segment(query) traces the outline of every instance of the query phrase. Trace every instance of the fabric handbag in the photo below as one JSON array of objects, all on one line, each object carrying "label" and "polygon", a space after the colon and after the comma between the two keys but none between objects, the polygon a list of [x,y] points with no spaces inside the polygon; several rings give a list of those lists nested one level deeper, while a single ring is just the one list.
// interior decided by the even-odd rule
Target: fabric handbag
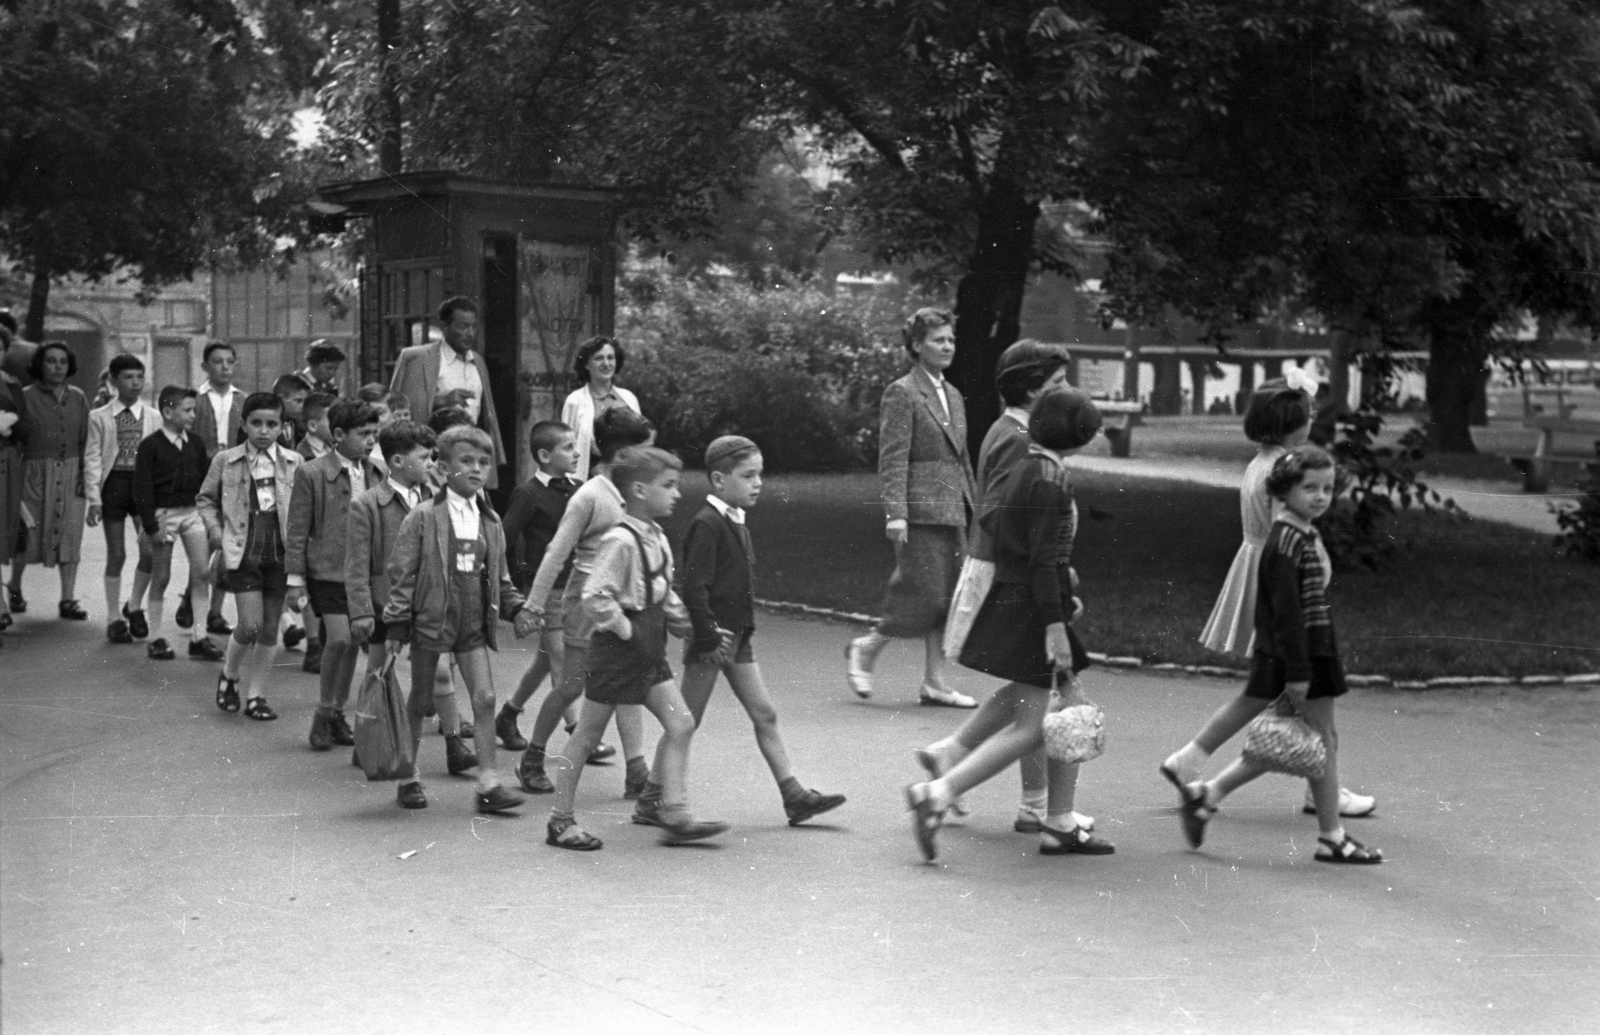
[{"label": "fabric handbag", "polygon": [[993,561],[981,560],[968,556],[964,560],[952,598],[944,630],[943,652],[947,659],[957,662],[977,616],[995,580],[996,566]]},{"label": "fabric handbag", "polygon": [[[1096,704],[1086,700],[1081,704],[1064,707],[1055,706],[1045,717],[1043,725],[1046,753],[1053,760],[1071,763],[1081,763],[1091,761],[1103,754],[1105,743],[1105,718],[1103,710]],[[1058,700],[1056,691],[1052,691],[1052,704]]]},{"label": "fabric handbag", "polygon": [[354,730],[357,759],[368,780],[397,780],[411,775],[415,758],[405,699],[395,672],[396,656],[391,653],[379,671],[369,673],[363,682],[356,706]]},{"label": "fabric handbag", "polygon": [[1257,716],[1247,727],[1242,757],[1247,764],[1293,776],[1315,779],[1322,775],[1327,761],[1326,747],[1320,734],[1296,713],[1288,700],[1280,697],[1273,709]]}]

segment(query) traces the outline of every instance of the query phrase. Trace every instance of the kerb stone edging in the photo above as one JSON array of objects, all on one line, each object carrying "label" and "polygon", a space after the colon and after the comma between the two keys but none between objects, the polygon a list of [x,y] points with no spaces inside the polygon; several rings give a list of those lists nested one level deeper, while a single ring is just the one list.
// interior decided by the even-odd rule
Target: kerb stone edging
[{"label": "kerb stone edging", "polygon": [[[1499,686],[1563,686],[1581,689],[1600,689],[1600,672],[1561,676],[1554,674],[1515,676],[1451,676],[1420,680],[1397,680],[1385,675],[1359,674],[1345,676],[1350,687],[1374,688],[1385,687],[1401,690],[1421,690]],[[1092,651],[1087,654],[1093,662],[1110,668],[1137,669],[1155,674],[1197,676],[1243,680],[1248,676],[1247,670],[1213,665],[1181,665],[1173,663],[1144,663],[1140,658],[1128,656],[1110,656]],[[757,605],[768,611],[844,622],[861,625],[871,625],[877,620],[874,616],[791,602],[758,599]]]}]

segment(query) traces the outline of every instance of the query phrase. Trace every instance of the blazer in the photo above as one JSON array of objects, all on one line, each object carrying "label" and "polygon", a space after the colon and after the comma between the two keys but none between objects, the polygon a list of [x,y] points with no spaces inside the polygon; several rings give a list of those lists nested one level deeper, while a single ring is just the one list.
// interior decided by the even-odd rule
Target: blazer
[{"label": "blazer", "polygon": [[[331,450],[319,459],[301,464],[295,476],[295,489],[289,511],[285,539],[285,571],[291,575],[303,575],[312,579],[341,582],[345,580],[347,517],[353,496],[351,480],[336,452]],[[366,486],[377,485],[384,477],[366,456],[361,462]]]},{"label": "blazer", "polygon": [[946,380],[945,391],[949,406],[949,417],[937,399],[931,378],[921,369],[915,369],[886,388],[881,402],[879,468],[886,519],[926,525],[967,527],[976,495],[968,449],[964,402],[958,390]]},{"label": "blazer", "polygon": [[754,553],[747,534],[740,537],[740,527],[707,502],[692,520],[684,541],[681,596],[694,628],[692,649],[701,653],[715,651],[719,645],[718,626],[737,634],[754,627]]},{"label": "blazer", "polygon": [[[120,407],[120,403],[114,401],[91,411],[84,457],[84,475],[87,504],[100,506],[103,487],[110,476],[119,452],[119,446],[116,422],[113,410]],[[159,411],[149,403],[141,400],[139,404],[142,414],[140,441],[160,430],[163,423]]]},{"label": "blazer", "polygon": [[[581,385],[567,396],[562,408],[561,421],[569,426],[575,433],[578,456],[578,466],[572,476],[580,483],[588,480],[592,455],[595,449],[593,424],[596,416],[594,399],[586,385]],[[625,405],[636,413],[642,413],[636,395],[629,390],[613,384],[613,391]]]},{"label": "blazer", "polygon": [[[447,650],[449,645],[442,642],[449,596],[453,589],[453,577],[448,560],[452,527],[444,489],[404,517],[386,568],[389,591],[382,618],[389,630],[389,639],[407,640],[428,649]],[[504,537],[499,518],[480,493],[478,503],[481,531],[487,543],[483,582],[486,641],[491,649],[497,649],[496,634],[501,615],[511,620],[526,602],[512,583],[506,563]]]},{"label": "blazer", "polygon": [[[440,350],[447,347],[442,341],[404,348],[398,358],[391,383],[391,390],[406,394],[414,419],[425,424],[433,410],[440,360]],[[507,459],[494,406],[490,376],[481,353],[473,349],[472,356],[484,389],[477,425],[487,432],[493,440],[495,466],[506,464]],[[497,488],[496,472],[491,471],[486,488]]]},{"label": "blazer", "polygon": [[398,539],[401,525],[411,509],[390,483],[386,480],[356,497],[351,503],[346,521],[346,539],[344,576],[350,619],[379,617],[389,598],[387,563]]},{"label": "blazer", "polygon": [[[242,560],[248,528],[250,505],[249,471],[246,459],[247,445],[238,445],[219,452],[212,460],[204,482],[196,498],[196,506],[212,541],[221,543],[226,569],[236,571]],[[276,509],[280,517],[280,528],[285,527],[284,516],[292,512],[294,487],[297,473],[303,461],[297,454],[274,444]]]},{"label": "blazer", "polygon": [[237,440],[245,416],[242,410],[247,395],[237,387],[230,386],[229,394],[232,400],[230,411],[230,422],[235,426],[225,438],[232,441],[224,441],[219,438],[215,415],[207,395],[209,387],[203,383],[197,392],[196,407],[196,419],[188,434],[196,436],[205,444],[208,458],[214,458],[221,450],[241,444]]}]

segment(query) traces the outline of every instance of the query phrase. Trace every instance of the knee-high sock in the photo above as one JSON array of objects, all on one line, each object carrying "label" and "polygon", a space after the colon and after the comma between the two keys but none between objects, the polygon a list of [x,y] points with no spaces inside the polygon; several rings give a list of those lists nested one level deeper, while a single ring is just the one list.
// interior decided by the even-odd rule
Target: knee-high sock
[{"label": "knee-high sock", "polygon": [[121,582],[121,576],[105,576],[104,581],[104,587],[107,606],[107,622],[114,621],[121,618],[121,600],[120,596]]},{"label": "knee-high sock", "polygon": [[151,593],[146,602],[147,621],[150,631],[150,641],[163,637],[164,608],[163,594]]}]

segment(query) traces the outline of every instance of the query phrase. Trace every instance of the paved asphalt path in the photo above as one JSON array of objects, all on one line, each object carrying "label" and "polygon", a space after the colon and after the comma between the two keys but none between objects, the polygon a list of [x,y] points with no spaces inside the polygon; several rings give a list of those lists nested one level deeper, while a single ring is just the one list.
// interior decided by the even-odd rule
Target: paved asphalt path
[{"label": "paved asphalt path", "polygon": [[[1038,856],[1034,838],[1010,832],[1017,780],[1009,773],[970,795],[974,815],[943,832],[940,863],[921,865],[900,800],[915,748],[953,727],[960,714],[916,706],[917,651],[900,644],[885,654],[877,699],[857,703],[842,685],[840,648],[850,627],[766,616],[757,643],[800,778],[851,800],[825,821],[790,829],[738,706],[720,689],[693,749],[692,796],[697,811],[735,825],[715,844],[667,849],[629,822],[619,767],[589,767],[580,795],[581,817],[608,845],[589,855],[544,846],[545,800],[504,819],[473,816],[470,781],[445,776],[440,738],[423,741],[430,809],[399,811],[390,784],[367,784],[342,751],[314,755],[305,744],[316,688],[289,654],[269,696],[283,718],[265,725],[222,714],[212,705],[215,665],[147,662],[141,648],[106,644],[100,614],[77,626],[52,619],[54,573],[29,572],[33,608],[0,650],[0,902],[6,1033],[170,1032],[917,1032],[1430,1033],[1591,1032],[1600,1003],[1600,801],[1595,793],[1596,694],[1577,691],[1353,692],[1341,705],[1346,783],[1381,795],[1380,815],[1349,826],[1392,860],[1374,869],[1313,863],[1314,819],[1300,815],[1301,784],[1269,777],[1230,799],[1201,853],[1184,849],[1170,791],[1154,769],[1236,686],[1224,681],[1092,672],[1086,686],[1110,714],[1108,754],[1085,768],[1080,803],[1119,850],[1110,858]],[[530,655],[510,649],[495,658],[496,685],[506,689]],[[962,677],[961,688],[983,694],[991,682]]]}]

